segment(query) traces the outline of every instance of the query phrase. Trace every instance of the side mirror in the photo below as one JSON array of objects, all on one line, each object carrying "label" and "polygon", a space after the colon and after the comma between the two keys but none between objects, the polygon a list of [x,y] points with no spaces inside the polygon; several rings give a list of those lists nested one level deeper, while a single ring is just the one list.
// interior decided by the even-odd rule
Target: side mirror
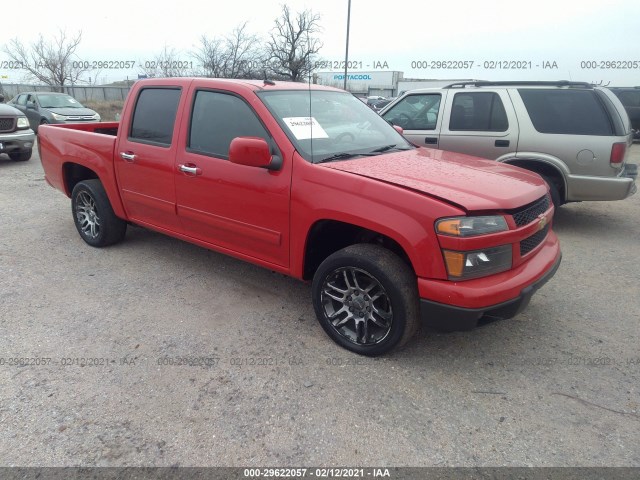
[{"label": "side mirror", "polygon": [[5,99],[4,95],[0,94],[0,103],[4,103]]},{"label": "side mirror", "polygon": [[403,135],[403,128],[397,125],[393,125],[392,123],[393,128],[400,134]]},{"label": "side mirror", "polygon": [[264,168],[271,170],[276,170],[281,167],[282,161],[281,157],[271,155],[270,148],[267,142],[263,138],[257,137],[236,137],[231,142],[229,149],[229,159],[232,163],[249,166]]},{"label": "side mirror", "polygon": [[26,105],[27,109],[31,109],[35,110],[36,108],[36,107],[35,103],[31,102],[28,102]]}]

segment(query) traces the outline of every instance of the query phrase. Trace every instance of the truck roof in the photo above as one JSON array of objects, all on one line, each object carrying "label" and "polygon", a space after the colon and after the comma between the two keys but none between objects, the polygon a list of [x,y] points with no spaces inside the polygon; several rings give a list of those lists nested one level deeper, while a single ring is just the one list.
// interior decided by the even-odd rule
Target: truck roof
[{"label": "truck roof", "polygon": [[201,84],[209,84],[213,88],[234,85],[243,85],[255,91],[260,90],[317,90],[343,92],[341,89],[304,82],[297,82],[273,80],[268,80],[231,79],[219,78],[193,77],[173,77],[169,78],[164,78],[142,79],[135,82],[143,87],[155,85],[168,86],[187,86],[196,80]]}]

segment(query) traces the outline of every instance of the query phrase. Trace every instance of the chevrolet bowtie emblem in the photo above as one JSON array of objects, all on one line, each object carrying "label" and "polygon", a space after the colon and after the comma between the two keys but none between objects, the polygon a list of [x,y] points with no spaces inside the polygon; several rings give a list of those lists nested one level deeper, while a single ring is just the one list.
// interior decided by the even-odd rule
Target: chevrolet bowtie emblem
[{"label": "chevrolet bowtie emblem", "polygon": [[538,225],[538,230],[543,230],[547,224],[547,218],[543,216],[541,216]]}]

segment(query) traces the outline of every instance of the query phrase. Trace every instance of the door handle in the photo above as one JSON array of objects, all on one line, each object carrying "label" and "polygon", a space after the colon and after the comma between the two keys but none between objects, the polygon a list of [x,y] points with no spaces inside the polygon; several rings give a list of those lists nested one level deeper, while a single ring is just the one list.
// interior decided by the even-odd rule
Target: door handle
[{"label": "door handle", "polygon": [[495,140],[495,144],[493,144],[497,147],[507,147],[510,145],[510,141],[508,140]]},{"label": "door handle", "polygon": [[202,170],[194,165],[190,165],[180,164],[179,166],[179,170],[190,175],[200,175],[202,174]]},{"label": "door handle", "polygon": [[436,138],[430,137],[426,137],[425,140],[425,144],[428,144],[435,145],[438,143],[438,139]]},{"label": "door handle", "polygon": [[120,152],[120,157],[126,161],[131,162],[135,161],[135,157],[136,158],[135,154],[123,152]]}]

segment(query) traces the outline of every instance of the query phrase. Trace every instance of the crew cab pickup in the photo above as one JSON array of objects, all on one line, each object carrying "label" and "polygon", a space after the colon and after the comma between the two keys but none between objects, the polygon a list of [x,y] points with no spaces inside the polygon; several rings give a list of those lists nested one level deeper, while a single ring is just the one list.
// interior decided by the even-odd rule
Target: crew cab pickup
[{"label": "crew cab pickup", "polygon": [[407,342],[423,322],[448,330],[472,328],[484,314],[508,319],[527,305],[533,293],[555,273],[561,258],[558,240],[551,228],[553,209],[547,185],[536,173],[467,155],[414,147],[399,132],[351,94],[334,88],[284,82],[183,78],[138,80],[127,97],[119,123],[47,125],[40,128],[38,147],[47,182],[70,197],[74,221],[82,240],[99,248],[123,240],[128,223],[140,225],[311,283],[313,305],[321,326],[338,345],[363,355],[380,355]]}]

